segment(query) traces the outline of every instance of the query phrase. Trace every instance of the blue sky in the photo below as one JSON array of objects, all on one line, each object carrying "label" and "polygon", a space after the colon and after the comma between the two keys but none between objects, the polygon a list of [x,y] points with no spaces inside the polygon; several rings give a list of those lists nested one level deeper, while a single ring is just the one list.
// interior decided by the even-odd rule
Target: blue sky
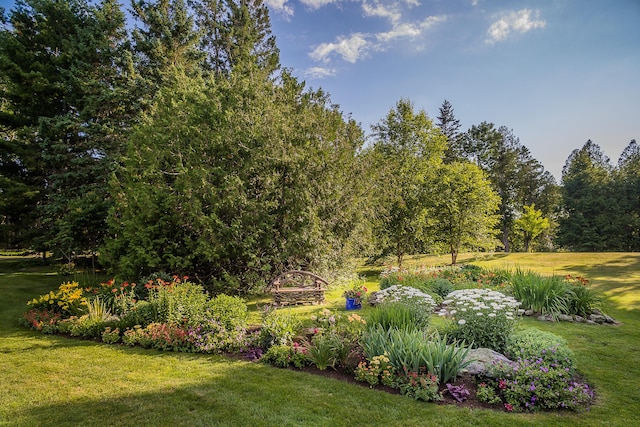
[{"label": "blue sky", "polygon": [[[621,152],[631,139],[640,139],[640,0],[270,0],[264,0],[271,10],[272,31],[276,36],[283,66],[288,67],[310,87],[327,91],[345,114],[351,114],[368,134],[371,125],[381,120],[400,98],[409,98],[417,109],[424,109],[434,121],[444,100],[451,102],[464,130],[483,121],[509,127],[534,156],[560,181],[562,167],[571,151],[581,147],[589,139],[600,145],[615,165]],[[10,8],[14,1],[0,0],[0,5]],[[127,9],[130,1],[121,0]]]},{"label": "blue sky", "polygon": [[409,98],[417,109],[424,109],[434,121],[444,100],[451,102],[464,130],[483,121],[507,126],[545,167],[560,181],[562,167],[570,153],[590,139],[599,145],[614,164],[631,139],[640,139],[640,0],[531,0],[527,1],[459,0],[265,0],[271,10],[272,29],[281,52],[281,63],[314,88],[322,88],[369,133],[371,125],[384,117],[400,98]]}]

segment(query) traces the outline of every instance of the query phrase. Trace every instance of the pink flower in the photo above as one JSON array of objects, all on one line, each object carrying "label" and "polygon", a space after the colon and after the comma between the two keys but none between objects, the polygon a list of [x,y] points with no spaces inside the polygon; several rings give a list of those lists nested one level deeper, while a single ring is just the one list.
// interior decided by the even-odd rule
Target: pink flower
[{"label": "pink flower", "polygon": [[513,411],[513,406],[511,404],[507,403],[505,403],[504,406],[506,411],[511,412]]}]

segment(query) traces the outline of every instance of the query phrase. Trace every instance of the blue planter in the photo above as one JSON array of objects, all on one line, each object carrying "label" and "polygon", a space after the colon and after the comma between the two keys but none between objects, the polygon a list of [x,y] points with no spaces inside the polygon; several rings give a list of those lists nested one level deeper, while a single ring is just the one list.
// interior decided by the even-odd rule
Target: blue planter
[{"label": "blue planter", "polygon": [[361,303],[357,304],[356,303],[356,299],[352,298],[346,298],[346,310],[356,310],[361,308],[362,307]]}]

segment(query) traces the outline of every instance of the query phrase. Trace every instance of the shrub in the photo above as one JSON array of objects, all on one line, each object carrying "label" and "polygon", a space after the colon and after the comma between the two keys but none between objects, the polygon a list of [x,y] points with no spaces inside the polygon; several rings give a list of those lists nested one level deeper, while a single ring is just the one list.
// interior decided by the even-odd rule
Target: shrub
[{"label": "shrub", "polygon": [[156,312],[152,304],[147,301],[142,300],[136,302],[130,310],[121,316],[117,323],[118,327],[122,330],[130,329],[137,325],[144,327],[156,320]]},{"label": "shrub", "polygon": [[442,396],[438,390],[438,379],[436,375],[422,371],[410,371],[404,368],[403,373],[396,379],[396,387],[400,390],[401,394],[411,397],[417,400],[422,400],[428,402],[442,400]]},{"label": "shrub", "polygon": [[578,410],[588,408],[594,399],[594,393],[587,384],[576,381],[572,376],[570,369],[548,364],[543,359],[539,358],[535,360],[519,360],[515,365],[501,364],[496,366],[494,374],[498,380],[493,382],[506,405],[517,411],[531,411],[539,409],[565,409]]},{"label": "shrub", "polygon": [[237,351],[247,346],[249,339],[246,334],[246,329],[244,325],[238,324],[232,327],[214,318],[212,318],[202,322],[199,326],[188,328],[188,334],[194,346],[196,351],[207,353],[219,353],[225,351]]},{"label": "shrub", "polygon": [[391,302],[378,305],[368,316],[367,328],[379,326],[386,330],[390,328],[407,329],[423,329],[427,327],[430,313],[421,306],[412,302],[405,303],[397,302]]},{"label": "shrub", "polygon": [[574,355],[572,351],[568,346],[567,341],[563,338],[550,332],[543,331],[535,328],[528,328],[523,330],[514,332],[508,339],[505,354],[513,360],[522,359],[527,359],[532,360],[541,359],[546,363],[552,366],[557,366],[574,370],[575,368]]},{"label": "shrub", "polygon": [[260,360],[261,362],[266,363],[282,368],[286,368],[292,365],[297,368],[301,369],[309,364],[310,360],[307,354],[307,350],[303,347],[294,342],[294,345],[278,344],[271,346],[268,351],[264,354]]},{"label": "shrub", "polygon": [[453,320],[448,330],[449,337],[455,340],[464,341],[476,348],[484,347],[492,349],[498,352],[504,352],[507,339],[511,333],[518,313],[519,302],[499,292],[486,289],[466,289],[452,292],[443,303],[445,307],[438,313]]},{"label": "shrub", "polygon": [[108,344],[114,344],[119,342],[120,340],[120,329],[116,328],[112,330],[111,327],[108,327],[103,331],[102,336],[102,341]]},{"label": "shrub", "polygon": [[208,300],[207,307],[207,317],[218,321],[228,329],[245,328],[247,320],[247,308],[246,303],[242,298],[235,296],[231,296],[224,294],[220,294]]},{"label": "shrub", "polygon": [[195,326],[201,323],[204,319],[207,306],[208,298],[202,286],[189,282],[182,282],[177,278],[169,285],[156,286],[149,289],[149,301],[152,305],[156,314],[155,321],[159,323],[178,324],[185,324]]},{"label": "shrub", "polygon": [[260,342],[263,348],[267,349],[273,345],[279,344],[283,345],[292,343],[293,339],[301,325],[301,321],[294,316],[291,312],[283,309],[273,309],[265,312],[263,316],[262,327],[260,333]]},{"label": "shrub", "polygon": [[441,297],[444,298],[450,293],[456,290],[454,286],[448,279],[440,278],[435,280],[430,283],[431,290]]},{"label": "shrub", "polygon": [[447,345],[447,338],[436,334],[430,335],[420,330],[411,330],[391,329],[385,330],[378,326],[367,330],[363,337],[363,346],[364,354],[367,359],[383,354],[388,357],[392,366],[399,372],[404,372],[405,367],[410,372],[419,372],[424,371],[436,375],[441,383],[445,383],[455,380],[460,371],[468,365],[471,361],[463,362],[469,350],[465,346]]},{"label": "shrub", "polygon": [[489,385],[485,382],[481,382],[477,388],[476,395],[479,400],[493,405],[497,404],[502,403],[502,399],[497,393],[495,388]]}]

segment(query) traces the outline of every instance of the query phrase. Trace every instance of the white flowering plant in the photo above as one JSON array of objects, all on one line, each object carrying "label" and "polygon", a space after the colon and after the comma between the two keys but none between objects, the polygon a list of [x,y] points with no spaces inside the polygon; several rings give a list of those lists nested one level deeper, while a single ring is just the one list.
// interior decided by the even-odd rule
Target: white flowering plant
[{"label": "white flowering plant", "polygon": [[448,333],[449,337],[466,342],[476,348],[488,348],[504,353],[507,346],[507,339],[512,332],[516,320],[521,313],[520,304],[517,300],[500,292],[487,289],[465,289],[451,292],[442,304],[442,308],[438,314],[451,320]]},{"label": "white flowering plant", "polygon": [[393,285],[376,293],[375,298],[378,303],[392,303],[397,302],[402,303],[413,304],[419,306],[430,313],[433,312],[436,305],[435,301],[431,295],[414,288],[407,286]]}]

